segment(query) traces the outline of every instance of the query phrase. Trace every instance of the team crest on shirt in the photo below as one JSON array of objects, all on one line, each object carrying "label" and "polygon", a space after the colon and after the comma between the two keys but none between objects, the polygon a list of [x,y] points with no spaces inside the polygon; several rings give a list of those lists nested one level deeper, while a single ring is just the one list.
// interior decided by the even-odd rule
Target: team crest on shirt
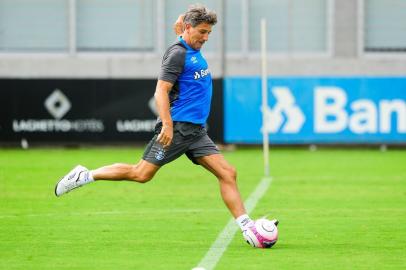
[{"label": "team crest on shirt", "polygon": [[190,61],[194,64],[196,64],[198,61],[196,56],[192,56],[190,59]]}]

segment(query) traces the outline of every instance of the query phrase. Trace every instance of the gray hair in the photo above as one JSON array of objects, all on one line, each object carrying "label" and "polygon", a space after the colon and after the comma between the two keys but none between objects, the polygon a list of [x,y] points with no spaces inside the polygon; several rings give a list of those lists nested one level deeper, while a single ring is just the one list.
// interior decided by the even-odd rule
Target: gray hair
[{"label": "gray hair", "polygon": [[184,17],[184,23],[187,23],[192,25],[192,27],[196,27],[198,25],[202,23],[206,23],[211,25],[215,25],[217,22],[217,16],[215,12],[208,9],[204,6],[200,4],[196,4],[190,6]]}]

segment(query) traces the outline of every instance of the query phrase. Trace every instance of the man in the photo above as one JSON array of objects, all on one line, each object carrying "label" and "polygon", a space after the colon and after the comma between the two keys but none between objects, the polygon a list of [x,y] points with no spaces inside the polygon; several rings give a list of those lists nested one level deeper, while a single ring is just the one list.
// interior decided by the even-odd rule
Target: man
[{"label": "man", "polygon": [[184,154],[194,163],[202,166],[214,174],[219,179],[221,197],[242,230],[252,226],[253,222],[247,214],[240,196],[236,181],[236,171],[226,160],[206,133],[205,124],[209,114],[212,92],[212,79],[207,63],[200,51],[205,42],[207,42],[213,26],[218,21],[215,13],[200,5],[195,5],[179,18],[175,25],[177,34],[181,34],[177,42],[168,48],[164,55],[154,96],[159,114],[158,122],[156,126],[155,135],[146,147],[143,157],[136,165],[124,164],[119,163],[99,168],[91,171],[80,165],[76,167],[60,180],[55,187],[55,195],[60,196],[76,188],[96,180],[126,180],[144,183],[151,180],[160,167]]}]

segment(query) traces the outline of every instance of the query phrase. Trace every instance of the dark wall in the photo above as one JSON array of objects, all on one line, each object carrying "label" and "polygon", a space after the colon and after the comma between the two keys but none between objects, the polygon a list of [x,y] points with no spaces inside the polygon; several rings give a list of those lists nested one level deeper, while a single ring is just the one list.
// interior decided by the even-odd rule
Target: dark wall
[{"label": "dark wall", "polygon": [[[154,103],[152,99],[157,80],[106,79],[0,79],[0,95],[1,99],[0,116],[0,142],[7,143],[20,142],[23,137],[30,142],[45,143],[71,142],[84,143],[120,143],[147,142],[152,137],[156,116],[154,112]],[[208,121],[209,134],[215,142],[223,142],[223,89],[222,80],[213,80],[213,95],[211,115]]]}]

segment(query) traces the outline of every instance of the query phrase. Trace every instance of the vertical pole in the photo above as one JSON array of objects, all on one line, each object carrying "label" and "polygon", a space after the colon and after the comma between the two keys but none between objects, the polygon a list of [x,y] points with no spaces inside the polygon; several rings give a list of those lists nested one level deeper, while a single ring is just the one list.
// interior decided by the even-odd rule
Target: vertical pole
[{"label": "vertical pole", "polygon": [[268,177],[270,173],[269,166],[269,136],[267,128],[267,123],[268,119],[267,118],[266,109],[268,105],[268,96],[267,73],[267,47],[266,40],[267,42],[266,23],[266,19],[262,17],[261,22],[261,45],[262,79],[262,120],[263,144],[264,166],[264,173],[265,177]]},{"label": "vertical pole", "polygon": [[163,0],[157,0],[156,3],[156,12],[157,16],[156,21],[156,41],[157,39],[155,51],[159,56],[163,53],[165,49],[166,35],[165,31],[166,27],[165,18],[165,1]]},{"label": "vertical pole", "polygon": [[220,5],[221,19],[219,23],[220,25],[220,34],[219,38],[220,48],[220,59],[221,77],[225,79],[226,73],[226,23],[226,4],[225,0],[220,0]]},{"label": "vertical pole", "polygon": [[70,56],[74,56],[76,53],[77,42],[76,37],[76,0],[69,0],[68,4],[69,6],[68,24],[69,42],[69,52]]},{"label": "vertical pole", "polygon": [[248,56],[249,44],[249,5],[248,0],[241,0],[241,19],[242,23],[241,36],[241,50],[244,57]]}]

